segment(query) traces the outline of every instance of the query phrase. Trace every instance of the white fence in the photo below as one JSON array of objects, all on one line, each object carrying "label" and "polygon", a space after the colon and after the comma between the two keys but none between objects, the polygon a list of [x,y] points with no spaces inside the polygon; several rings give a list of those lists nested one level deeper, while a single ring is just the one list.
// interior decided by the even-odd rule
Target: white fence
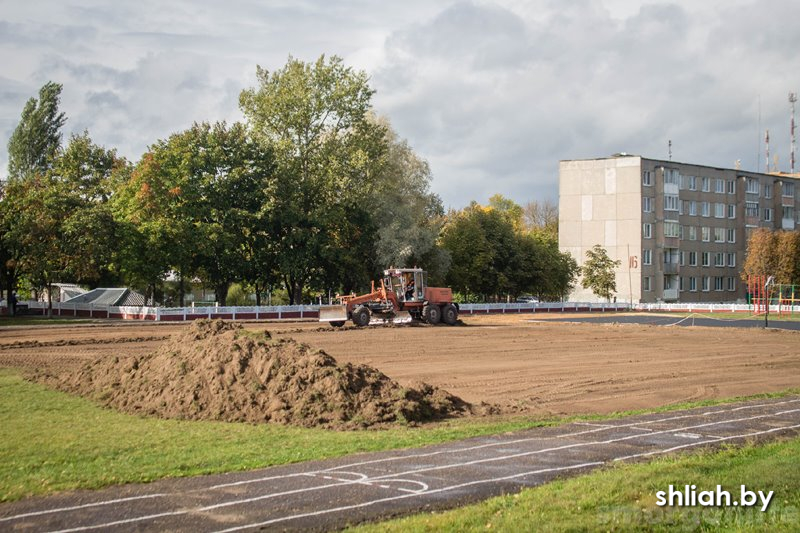
[{"label": "white fence", "polygon": [[[319,317],[319,305],[223,307],[216,306],[200,307],[166,308],[162,307],[104,306],[89,304],[74,304],[53,302],[53,315],[58,316],[165,321],[184,321],[202,318],[219,318],[233,320],[251,320],[314,319]],[[614,312],[625,311],[654,312],[712,313],[753,313],[754,306],[746,304],[693,303],[671,303],[637,304],[631,306],[627,303],[547,302],[543,303],[491,303],[459,305],[461,314],[561,313],[566,312]],[[47,315],[47,303],[32,301],[19,302],[28,314]],[[795,307],[772,305],[769,313],[800,313],[800,305]],[[0,302],[0,313],[7,314],[5,302]]]}]

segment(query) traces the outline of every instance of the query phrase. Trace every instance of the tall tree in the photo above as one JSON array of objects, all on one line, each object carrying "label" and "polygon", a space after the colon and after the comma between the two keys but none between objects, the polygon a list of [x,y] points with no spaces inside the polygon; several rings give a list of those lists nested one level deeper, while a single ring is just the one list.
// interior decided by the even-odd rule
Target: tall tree
[{"label": "tall tree", "polygon": [[776,284],[800,284],[800,231],[775,231],[765,228],[758,228],[751,233],[747,243],[747,251],[741,275],[742,279],[746,281],[749,276],[774,276]]},{"label": "tall tree", "polygon": [[49,81],[39,90],[39,99],[30,98],[23,109],[20,121],[10,138],[8,145],[9,166],[8,171],[9,181],[31,178],[37,174],[41,175],[51,168],[54,163],[60,147],[62,138],[61,129],[66,120],[65,114],[59,111],[60,96],[63,85]]},{"label": "tall tree", "polygon": [[523,206],[523,221],[528,231],[535,233],[543,233],[552,236],[557,240],[558,236],[558,208],[557,204],[548,200],[541,201],[533,200]]},{"label": "tall tree", "polygon": [[583,277],[582,283],[584,288],[589,288],[598,296],[605,298],[610,301],[616,290],[616,280],[615,269],[621,265],[621,260],[613,260],[608,256],[607,251],[599,244],[586,252],[586,261],[581,269],[581,273]]},{"label": "tall tree", "polygon": [[292,58],[282,69],[273,72],[257,67],[258,86],[241,92],[240,106],[255,134],[275,150],[277,183],[274,192],[272,227],[279,264],[292,303],[300,303],[304,287],[314,283],[323,283],[328,273],[337,267],[331,261],[341,257],[340,250],[350,248],[350,257],[363,256],[356,264],[367,276],[369,256],[364,254],[373,240],[369,234],[375,227],[361,224],[370,206],[364,205],[364,198],[370,198],[375,182],[375,166],[383,147],[379,141],[384,137],[382,129],[368,120],[373,90],[369,87],[367,75],[345,66],[340,58],[321,56],[316,62],[308,63]]},{"label": "tall tree", "polygon": [[442,279],[449,265],[449,257],[445,250],[437,246],[437,240],[445,221],[443,205],[440,198],[430,190],[432,176],[428,163],[415,154],[411,147],[394,132],[387,119],[381,118],[377,121],[385,127],[387,148],[383,164],[380,169],[374,202],[378,228],[378,239],[376,245],[376,261],[379,269],[391,266],[403,267],[424,266],[431,280]]}]

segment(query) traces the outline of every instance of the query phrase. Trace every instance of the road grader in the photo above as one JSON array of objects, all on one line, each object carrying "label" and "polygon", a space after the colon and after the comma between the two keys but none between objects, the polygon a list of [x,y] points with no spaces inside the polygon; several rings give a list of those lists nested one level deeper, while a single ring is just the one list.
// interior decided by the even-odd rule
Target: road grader
[{"label": "road grader", "polygon": [[336,327],[344,326],[348,319],[355,325],[361,327],[376,323],[400,323],[416,321],[434,324],[442,322],[448,325],[455,325],[458,320],[459,306],[452,301],[452,292],[451,288],[431,287],[427,286],[426,272],[418,268],[393,268],[384,271],[383,276],[377,287],[373,280],[371,293],[358,296],[352,295],[337,297],[341,303],[337,305],[320,306],[319,322],[327,322]]}]

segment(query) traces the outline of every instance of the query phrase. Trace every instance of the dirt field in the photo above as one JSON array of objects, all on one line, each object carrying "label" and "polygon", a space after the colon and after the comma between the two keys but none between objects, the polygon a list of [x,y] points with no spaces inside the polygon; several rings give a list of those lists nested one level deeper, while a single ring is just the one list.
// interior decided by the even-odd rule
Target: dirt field
[{"label": "dirt field", "polygon": [[[535,413],[599,413],[660,406],[686,400],[720,398],[774,391],[800,386],[800,332],[752,329],[580,324],[541,321],[533,322],[531,315],[494,315],[464,318],[464,327],[395,327],[335,330],[316,323],[249,323],[244,327],[256,330],[269,329],[276,337],[290,337],[325,351],[341,362],[365,363],[374,366],[402,384],[423,381],[442,388],[472,403],[484,402],[500,404],[505,410]],[[35,370],[70,371],[93,357],[150,352],[186,325],[117,324],[8,328],[0,329],[0,366]]]}]

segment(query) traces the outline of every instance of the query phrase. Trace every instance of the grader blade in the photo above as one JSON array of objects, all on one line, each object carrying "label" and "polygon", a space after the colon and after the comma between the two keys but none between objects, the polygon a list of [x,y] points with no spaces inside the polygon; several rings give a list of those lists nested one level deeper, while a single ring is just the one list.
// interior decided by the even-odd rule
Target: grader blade
[{"label": "grader blade", "polygon": [[391,322],[395,324],[408,323],[412,322],[412,316],[406,311],[399,311],[395,313],[395,314]]},{"label": "grader blade", "polygon": [[343,322],[348,320],[346,305],[328,305],[326,306],[320,306],[319,313],[319,322]]}]

